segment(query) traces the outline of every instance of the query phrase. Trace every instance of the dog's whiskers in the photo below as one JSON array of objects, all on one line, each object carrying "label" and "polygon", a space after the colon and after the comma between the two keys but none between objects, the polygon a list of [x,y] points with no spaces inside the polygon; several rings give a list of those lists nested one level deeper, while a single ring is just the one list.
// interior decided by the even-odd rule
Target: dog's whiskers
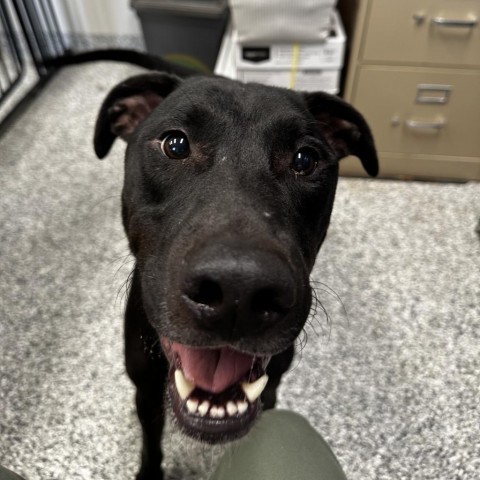
[{"label": "dog's whiskers", "polygon": [[[111,262],[112,265],[118,262],[119,265],[113,276],[114,281],[123,269],[124,269],[130,264],[135,262],[135,259],[129,251],[127,254],[118,256],[117,258],[114,258]],[[119,297],[120,295],[123,302],[127,293],[130,287],[131,281],[131,277],[133,272],[133,268],[118,288],[114,304],[117,306]]]},{"label": "dog's whiskers", "polygon": [[124,302],[126,297],[127,296],[131,286],[133,279],[134,269],[132,269],[129,273],[127,277],[122,283],[118,289],[115,301],[115,305],[119,304],[118,303],[119,296],[121,296],[121,301]]},{"label": "dog's whiskers", "polygon": [[[317,290],[319,290],[326,293],[327,294],[331,297],[336,299],[340,304],[345,315],[348,316],[348,313],[346,308],[341,298],[338,293],[326,284],[318,280],[315,280],[311,279],[310,282],[313,287]],[[321,287],[318,286],[320,285]]]},{"label": "dog's whiskers", "polygon": [[[113,199],[114,199],[118,202],[122,195],[118,194],[114,194],[116,195],[112,195],[105,197],[101,198],[101,199],[94,203],[92,203],[91,208],[92,210],[100,205]],[[122,183],[117,183],[117,187],[120,191],[122,186],[121,184]]]},{"label": "dog's whiskers", "polygon": [[308,333],[305,328],[303,328],[300,333],[296,341],[297,343],[296,348],[298,348],[298,353],[302,354],[304,349],[305,348],[308,341]]},{"label": "dog's whiskers", "polygon": [[[326,308],[319,298],[318,290],[326,293],[336,298],[341,301],[339,296],[329,287],[321,282],[315,281],[311,281],[312,303],[306,323],[311,329],[316,336],[324,336],[326,332],[325,323],[328,328],[328,342],[330,340],[332,320],[330,315]],[[314,326],[319,326],[321,330],[320,335]],[[320,313],[323,314],[324,321],[320,321]],[[325,287],[326,288],[318,288],[317,283]]]}]

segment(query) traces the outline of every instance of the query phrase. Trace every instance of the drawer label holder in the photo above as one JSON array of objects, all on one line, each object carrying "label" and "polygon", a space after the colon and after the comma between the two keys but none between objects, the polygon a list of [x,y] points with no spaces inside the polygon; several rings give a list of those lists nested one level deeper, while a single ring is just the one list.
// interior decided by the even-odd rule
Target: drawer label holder
[{"label": "drawer label holder", "polygon": [[421,104],[447,104],[449,100],[452,90],[452,85],[426,84],[419,84],[417,87],[416,103]]}]

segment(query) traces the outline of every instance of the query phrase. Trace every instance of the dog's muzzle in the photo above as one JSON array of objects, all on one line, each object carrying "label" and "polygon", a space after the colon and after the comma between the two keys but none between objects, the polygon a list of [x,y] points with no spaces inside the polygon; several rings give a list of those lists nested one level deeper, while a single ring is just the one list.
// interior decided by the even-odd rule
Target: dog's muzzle
[{"label": "dog's muzzle", "polygon": [[188,434],[208,442],[217,443],[239,437],[247,432],[261,408],[260,397],[268,382],[266,370],[271,354],[279,352],[277,339],[291,327],[289,320],[295,311],[297,298],[296,282],[292,269],[285,256],[278,252],[249,242],[235,243],[212,241],[186,255],[180,270],[176,300],[181,316],[176,323],[183,327],[162,337],[162,347],[170,363],[169,384],[169,395],[178,421]]}]

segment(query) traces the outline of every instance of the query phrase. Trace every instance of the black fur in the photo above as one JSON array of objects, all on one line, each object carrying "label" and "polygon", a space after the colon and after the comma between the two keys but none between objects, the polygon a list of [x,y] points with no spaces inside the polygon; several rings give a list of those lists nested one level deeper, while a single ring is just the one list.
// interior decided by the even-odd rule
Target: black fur
[{"label": "black fur", "polygon": [[[111,91],[101,107],[95,131],[95,150],[100,158],[105,157],[117,134],[128,141],[122,202],[124,227],[136,262],[126,312],[125,334],[127,371],[137,388],[137,408],[144,435],[142,465],[137,480],[162,479],[160,440],[163,426],[165,390],[169,390],[171,368],[159,343],[161,338],[184,345],[214,348],[226,347],[257,356],[273,356],[268,366],[269,382],[262,398],[265,408],[274,408],[276,389],[293,356],[293,345],[307,319],[311,304],[310,273],[328,228],[337,182],[339,160],[349,154],[357,155],[368,173],[376,176],[378,164],[372,135],[363,117],[352,107],[340,99],[324,93],[301,93],[254,84],[245,84],[214,76],[196,76],[183,79],[167,73],[153,72],[127,79]],[[246,433],[254,416],[231,431],[201,420],[182,425],[186,433],[210,442],[225,441]],[[184,132],[190,144],[190,154],[184,159],[169,159],[161,145],[165,134],[173,131]],[[292,157],[304,146],[317,155],[317,167],[303,176],[292,170]],[[204,292],[208,280],[211,291]]]}]

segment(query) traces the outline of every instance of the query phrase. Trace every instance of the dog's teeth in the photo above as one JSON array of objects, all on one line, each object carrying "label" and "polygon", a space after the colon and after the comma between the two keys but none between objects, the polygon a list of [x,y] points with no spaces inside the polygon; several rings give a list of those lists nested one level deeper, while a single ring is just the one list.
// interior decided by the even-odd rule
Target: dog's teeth
[{"label": "dog's teeth", "polygon": [[213,418],[224,418],[225,416],[225,411],[224,407],[218,406],[212,406],[210,410],[210,416]]},{"label": "dog's teeth", "polygon": [[247,411],[248,407],[248,403],[245,401],[238,401],[237,404],[238,413],[241,415],[245,413]]},{"label": "dog's teeth", "polygon": [[197,411],[201,416],[205,416],[208,411],[210,407],[210,403],[209,402],[205,400],[199,405]]},{"label": "dog's teeth", "polygon": [[199,404],[198,400],[188,399],[186,403],[187,408],[189,412],[193,414],[197,412],[197,409]]},{"label": "dog's teeth", "polygon": [[234,416],[238,413],[238,409],[236,404],[232,401],[228,401],[226,406],[226,410],[229,416]]},{"label": "dog's teeth", "polygon": [[268,377],[265,373],[262,377],[258,378],[255,382],[249,383],[245,382],[241,384],[243,390],[246,396],[251,403],[255,402],[261,394],[265,388],[268,381]]},{"label": "dog's teeth", "polygon": [[180,397],[182,400],[186,400],[193,391],[195,389],[195,385],[193,383],[186,379],[183,373],[180,369],[177,369],[174,374],[176,387]]}]

